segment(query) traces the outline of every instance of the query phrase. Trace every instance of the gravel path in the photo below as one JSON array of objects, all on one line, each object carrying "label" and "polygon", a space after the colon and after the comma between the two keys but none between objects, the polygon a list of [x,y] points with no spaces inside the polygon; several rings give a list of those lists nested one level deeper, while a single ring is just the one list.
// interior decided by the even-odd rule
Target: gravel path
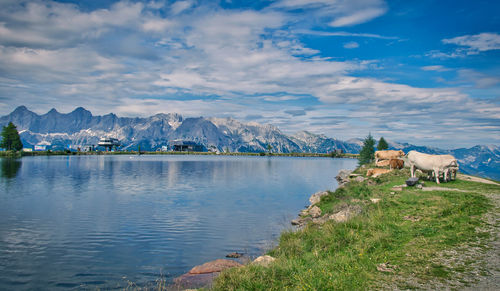
[{"label": "gravel path", "polygon": [[[455,266],[464,266],[464,272],[454,272],[452,279],[446,280],[431,280],[424,283],[413,278],[403,278],[408,286],[412,286],[411,289],[424,290],[465,290],[469,291],[476,290],[500,290],[500,192],[495,191],[483,195],[490,199],[493,205],[492,209],[484,216],[486,223],[486,227],[477,231],[485,231],[491,234],[490,238],[486,242],[484,239],[476,242],[465,243],[450,250],[442,251],[430,262],[445,266],[451,269]],[[459,174],[457,178],[465,180],[489,184],[500,185],[500,184],[489,180],[471,176]],[[441,187],[423,187],[429,191],[438,190],[462,191],[464,190]],[[402,290],[393,284],[380,288],[386,290]]]},{"label": "gravel path", "polygon": [[493,202],[494,206],[492,210],[486,216],[489,230],[492,235],[488,251],[486,253],[483,258],[484,262],[483,270],[488,276],[478,276],[479,281],[471,286],[463,289],[466,290],[500,290],[500,193],[494,193],[486,195]]},{"label": "gravel path", "polygon": [[458,173],[457,178],[464,180],[472,181],[477,182],[488,184],[499,185],[500,187],[500,184],[496,182],[489,180],[473,176],[471,176],[463,174],[459,174]]}]

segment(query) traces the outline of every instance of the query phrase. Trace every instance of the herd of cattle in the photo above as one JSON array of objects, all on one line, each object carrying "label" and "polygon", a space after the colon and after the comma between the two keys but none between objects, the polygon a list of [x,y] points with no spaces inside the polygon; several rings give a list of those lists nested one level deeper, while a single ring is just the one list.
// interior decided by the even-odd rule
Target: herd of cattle
[{"label": "herd of cattle", "polygon": [[[375,160],[376,166],[381,167],[389,166],[390,170],[395,169],[400,169],[406,166],[410,167],[411,177],[415,177],[416,169],[428,174],[431,178],[435,178],[437,184],[441,183],[439,180],[442,174],[444,182],[446,182],[456,178],[456,174],[459,168],[456,158],[451,155],[433,155],[422,153],[412,150],[405,155],[402,150],[384,150],[375,152]],[[376,170],[384,170],[382,169],[370,169],[367,175],[377,172]]]}]

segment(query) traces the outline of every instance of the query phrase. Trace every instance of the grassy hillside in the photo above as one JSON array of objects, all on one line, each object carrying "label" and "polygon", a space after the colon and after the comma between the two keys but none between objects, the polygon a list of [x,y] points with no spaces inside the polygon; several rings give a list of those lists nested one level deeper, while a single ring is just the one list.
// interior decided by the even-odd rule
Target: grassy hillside
[{"label": "grassy hillside", "polygon": [[[401,191],[392,190],[392,186],[404,184],[409,175],[409,170],[401,170],[361,182],[353,182],[323,197],[319,205],[323,213],[333,213],[354,205],[362,206],[362,213],[346,222],[328,221],[324,224],[310,223],[301,230],[291,230],[282,234],[278,246],[267,253],[277,259],[269,268],[252,265],[223,272],[214,283],[213,290],[359,290],[384,288],[391,289],[450,288],[473,284],[482,275],[488,275],[487,267],[481,258],[491,252],[490,243],[498,228],[498,220],[495,225],[486,223],[486,215],[491,212],[500,195],[500,186],[462,180],[439,184],[425,180],[424,190],[409,186]],[[356,171],[364,175],[367,168]],[[375,203],[370,198],[381,198]],[[429,187],[446,187],[433,190]]]}]

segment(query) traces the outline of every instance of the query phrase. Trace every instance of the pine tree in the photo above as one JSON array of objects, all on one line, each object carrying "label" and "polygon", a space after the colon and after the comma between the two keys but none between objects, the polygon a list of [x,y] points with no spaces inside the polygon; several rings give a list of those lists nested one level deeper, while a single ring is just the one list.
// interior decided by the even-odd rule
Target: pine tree
[{"label": "pine tree", "polygon": [[2,138],[2,140],[0,143],[0,147],[5,149],[7,150],[11,150],[20,151],[23,147],[19,134],[15,125],[11,122],[6,126],[4,126],[1,134]]},{"label": "pine tree", "polygon": [[358,159],[360,165],[366,164],[372,162],[373,162],[375,149],[374,150],[375,141],[371,135],[371,132],[365,139],[363,143],[363,147],[360,152]]},{"label": "pine tree", "polygon": [[271,153],[272,149],[272,147],[269,143],[267,146],[267,149],[268,153]]},{"label": "pine tree", "polygon": [[377,150],[387,150],[388,148],[388,144],[384,138],[382,136],[379,141],[377,146]]}]

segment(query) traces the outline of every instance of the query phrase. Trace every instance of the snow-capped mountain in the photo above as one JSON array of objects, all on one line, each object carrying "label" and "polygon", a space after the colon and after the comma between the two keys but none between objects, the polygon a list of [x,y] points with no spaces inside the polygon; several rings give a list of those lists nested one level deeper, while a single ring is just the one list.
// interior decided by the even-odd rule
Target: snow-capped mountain
[{"label": "snow-capped mountain", "polygon": [[102,116],[94,116],[88,111],[80,107],[69,113],[63,114],[54,109],[43,115],[39,115],[29,110],[24,106],[20,106],[11,113],[0,118],[0,127],[12,122],[18,127],[24,146],[33,146],[39,144],[53,145],[51,147],[65,148],[69,146],[80,146],[96,144],[101,137],[111,137],[119,139],[125,149],[136,149],[140,145],[143,150],[155,150],[170,143],[173,140],[193,141],[207,148],[216,148],[221,151],[228,150],[238,152],[261,152],[267,150],[267,146],[271,145],[273,151],[282,153],[299,152],[329,152],[338,149],[353,153],[359,151],[359,147],[320,135],[304,132],[299,133],[294,136],[289,136],[283,133],[275,126],[255,123],[245,123],[229,118],[185,118],[175,113],[159,114],[145,118],[130,118],[118,117],[112,113]]},{"label": "snow-capped mountain", "polygon": [[[24,145],[28,147],[40,144],[50,145],[54,148],[61,148],[91,145],[95,145],[101,137],[111,137],[119,139],[125,150],[140,148],[146,150],[155,150],[163,146],[168,146],[172,140],[178,140],[193,141],[207,148],[216,148],[221,151],[228,150],[236,152],[264,152],[270,144],[273,151],[282,153],[299,152],[309,152],[326,153],[339,149],[349,153],[358,153],[363,145],[363,139],[359,138],[343,141],[304,131],[291,135],[284,134],[277,127],[270,125],[262,125],[254,122],[245,123],[229,118],[184,118],[176,113],[160,114],[145,118],[131,118],[119,117],[112,113],[101,116],[95,116],[87,110],[80,107],[69,113],[63,114],[54,109],[43,115],[39,115],[29,110],[24,106],[20,106],[8,115],[0,117],[0,127],[12,122],[16,125],[20,133]],[[446,150],[435,148],[388,141],[390,148],[397,149],[402,149],[406,152],[413,150],[434,154],[452,154],[459,160],[461,172],[473,174],[500,180],[500,146],[486,146],[480,145],[467,149]]]}]

